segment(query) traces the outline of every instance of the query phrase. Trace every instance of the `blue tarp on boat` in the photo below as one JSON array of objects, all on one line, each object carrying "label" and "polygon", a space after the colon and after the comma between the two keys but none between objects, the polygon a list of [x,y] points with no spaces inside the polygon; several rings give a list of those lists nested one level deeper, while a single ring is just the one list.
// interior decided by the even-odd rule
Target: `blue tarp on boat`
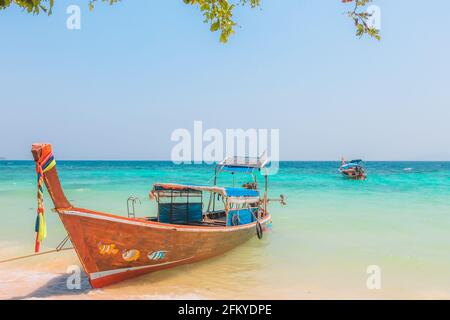
[{"label": "blue tarp on boat", "polygon": [[225,190],[225,195],[229,197],[257,197],[259,196],[259,192],[256,190],[241,188],[224,188]]},{"label": "blue tarp on boat", "polygon": [[202,203],[159,203],[158,207],[159,211],[159,222],[165,223],[184,224],[195,222],[202,222]]},{"label": "blue tarp on boat", "polygon": [[[254,209],[229,210],[227,218],[227,226],[240,225],[248,224],[253,222],[254,220],[254,216],[251,212],[257,210],[253,208]],[[237,219],[233,217],[237,215]],[[238,224],[235,223],[238,222]]]}]

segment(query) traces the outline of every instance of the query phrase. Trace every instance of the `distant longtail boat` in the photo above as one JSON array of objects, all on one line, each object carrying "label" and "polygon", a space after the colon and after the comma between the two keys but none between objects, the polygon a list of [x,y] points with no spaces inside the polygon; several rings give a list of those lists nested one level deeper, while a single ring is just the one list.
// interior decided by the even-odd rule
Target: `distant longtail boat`
[{"label": "distant longtail boat", "polygon": [[[156,217],[137,218],[98,212],[73,206],[66,198],[59,179],[51,146],[47,144],[33,144],[32,151],[38,174],[38,216],[36,224],[36,252],[46,234],[42,192],[45,184],[59,216],[68,234],[84,270],[88,276],[92,287],[99,288],[130,278],[147,273],[198,261],[219,255],[240,245],[256,235],[260,238],[271,228],[272,219],[268,209],[268,174],[264,173],[265,186],[262,193],[259,189],[256,173],[264,170],[269,160],[258,158],[230,158],[215,166],[214,186],[187,185],[168,183],[156,183],[150,193],[150,198],[158,202],[158,211]],[[248,174],[253,180],[241,188],[217,187],[217,176],[223,172]],[[208,208],[204,210],[203,198],[206,192],[209,196]],[[277,200],[284,204],[284,197]]]},{"label": "distant longtail boat", "polygon": [[347,162],[342,157],[341,167],[340,165],[339,171],[344,177],[355,180],[364,180],[368,177],[367,176],[365,169],[363,160],[360,159],[354,160]]}]

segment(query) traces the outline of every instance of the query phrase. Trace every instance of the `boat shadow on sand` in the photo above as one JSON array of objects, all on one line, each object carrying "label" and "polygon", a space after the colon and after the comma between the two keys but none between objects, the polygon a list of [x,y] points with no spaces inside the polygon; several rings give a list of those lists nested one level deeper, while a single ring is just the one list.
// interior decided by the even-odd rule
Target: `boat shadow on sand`
[{"label": "boat shadow on sand", "polygon": [[61,274],[53,278],[39,288],[26,295],[22,296],[18,296],[11,298],[12,300],[31,299],[37,299],[56,298],[59,296],[75,296],[79,295],[86,294],[93,290],[89,282],[88,276],[83,271],[80,276],[81,276],[79,289],[75,288],[73,289],[69,289],[67,284],[69,275],[67,274]]}]

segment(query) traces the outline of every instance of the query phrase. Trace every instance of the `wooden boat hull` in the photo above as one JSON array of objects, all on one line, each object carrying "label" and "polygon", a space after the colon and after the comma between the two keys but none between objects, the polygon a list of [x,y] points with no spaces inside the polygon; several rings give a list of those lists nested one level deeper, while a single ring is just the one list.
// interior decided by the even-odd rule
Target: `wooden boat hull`
[{"label": "wooden boat hull", "polygon": [[[85,271],[89,277],[91,285],[95,288],[99,288],[130,278],[147,273],[198,261],[219,255],[245,242],[256,235],[256,223],[231,227],[214,227],[165,224],[161,223],[95,212],[83,209],[73,208],[65,210],[59,210],[59,215],[67,231]],[[268,215],[260,221],[264,233],[271,227],[271,217]]]},{"label": "wooden boat hull", "polygon": [[364,171],[362,174],[356,175],[355,175],[353,171],[341,170],[339,170],[343,177],[348,178],[346,179],[358,180],[362,180],[366,179],[366,175]]},{"label": "wooden boat hull", "polygon": [[[257,234],[256,222],[235,226],[182,225],[161,223],[144,219],[123,217],[74,207],[68,200],[61,186],[54,159],[51,145],[44,143],[38,143],[32,145],[32,154],[37,166],[37,173],[42,175],[49,194],[69,236],[81,263],[90,280],[91,284],[94,288],[99,288],[133,277],[143,274],[205,259],[219,255],[245,242]],[[265,212],[263,217],[259,219],[263,233],[271,227],[271,216]]]},{"label": "wooden boat hull", "polygon": [[358,177],[355,175],[352,174],[354,173],[349,173],[348,171],[344,170],[340,170],[340,174],[341,173],[343,177],[351,179],[355,179]]}]

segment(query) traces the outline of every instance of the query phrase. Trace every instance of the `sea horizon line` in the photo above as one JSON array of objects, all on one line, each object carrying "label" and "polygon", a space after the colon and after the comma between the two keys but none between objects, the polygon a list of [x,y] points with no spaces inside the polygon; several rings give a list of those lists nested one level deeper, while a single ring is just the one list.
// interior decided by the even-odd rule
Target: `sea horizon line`
[{"label": "sea horizon line", "polygon": [[[123,161],[132,162],[170,162],[175,164],[172,160],[152,159],[57,159],[58,162],[119,162]],[[450,162],[450,160],[384,160],[376,159],[374,160],[364,160],[365,163],[372,162]],[[341,160],[309,160],[301,159],[299,160],[285,160],[273,161],[276,162],[341,162]],[[21,162],[35,162],[31,159],[14,159],[0,158],[0,162],[6,162],[10,161]],[[203,165],[208,163],[205,162],[199,163],[190,162],[192,163],[180,163],[186,165],[194,165],[199,164]],[[209,163],[208,165],[215,164],[219,162]]]}]

